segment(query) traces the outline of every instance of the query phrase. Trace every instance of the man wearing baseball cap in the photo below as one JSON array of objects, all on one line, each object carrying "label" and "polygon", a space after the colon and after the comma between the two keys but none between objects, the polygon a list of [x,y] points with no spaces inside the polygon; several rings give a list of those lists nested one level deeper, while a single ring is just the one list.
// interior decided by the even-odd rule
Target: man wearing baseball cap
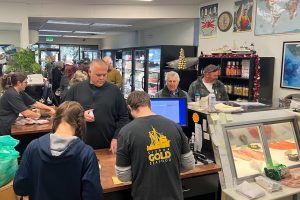
[{"label": "man wearing baseball cap", "polygon": [[211,64],[204,68],[202,76],[198,77],[198,79],[191,83],[190,87],[189,88],[188,93],[193,100],[194,100],[195,94],[196,92],[200,93],[201,97],[204,97],[209,95],[209,93],[214,93],[217,101],[228,101],[229,99],[225,89],[224,84],[220,81],[218,79],[219,70],[220,70],[218,66]]}]

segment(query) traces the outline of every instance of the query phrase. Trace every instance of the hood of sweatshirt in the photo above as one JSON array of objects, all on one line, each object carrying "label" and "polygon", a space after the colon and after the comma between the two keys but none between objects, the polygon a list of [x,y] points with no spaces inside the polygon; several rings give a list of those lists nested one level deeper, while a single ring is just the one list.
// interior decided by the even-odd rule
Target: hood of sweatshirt
[{"label": "hood of sweatshirt", "polygon": [[38,145],[40,146],[39,151],[39,153],[43,161],[54,163],[67,161],[73,158],[80,153],[84,146],[84,143],[77,137],[70,139],[72,138],[63,138],[51,133],[43,136],[38,139]]}]

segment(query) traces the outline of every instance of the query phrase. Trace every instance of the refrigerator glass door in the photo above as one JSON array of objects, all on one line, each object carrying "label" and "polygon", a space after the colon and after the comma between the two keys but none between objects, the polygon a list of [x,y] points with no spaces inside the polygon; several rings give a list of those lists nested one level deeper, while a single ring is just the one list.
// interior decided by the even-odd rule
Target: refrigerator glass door
[{"label": "refrigerator glass door", "polygon": [[160,71],[161,65],[160,67],[161,55],[161,49],[159,48],[150,48],[152,49],[148,49],[148,60],[147,64],[148,70],[148,94],[152,97],[153,97],[160,87]]},{"label": "refrigerator glass door", "polygon": [[121,51],[116,51],[115,58],[114,62],[115,64],[116,69],[119,70],[119,71],[122,75],[123,76],[122,60],[122,51],[120,50]]},{"label": "refrigerator glass door", "polygon": [[134,89],[139,91],[143,91],[144,90],[144,86],[145,68],[145,50],[134,50],[134,62],[135,66],[134,75]]},{"label": "refrigerator glass door", "polygon": [[132,51],[130,50],[126,50],[122,52],[122,63],[124,71],[123,76],[123,93],[125,98],[127,98],[130,93],[131,93],[132,89]]},{"label": "refrigerator glass door", "polygon": [[103,57],[107,56],[112,57],[112,52],[110,51],[104,51],[103,53]]}]

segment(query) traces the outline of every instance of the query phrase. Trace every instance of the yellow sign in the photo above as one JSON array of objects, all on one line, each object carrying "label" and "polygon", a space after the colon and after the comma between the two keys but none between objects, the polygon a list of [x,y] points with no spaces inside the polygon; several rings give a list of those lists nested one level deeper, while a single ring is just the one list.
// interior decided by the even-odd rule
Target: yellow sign
[{"label": "yellow sign", "polygon": [[199,115],[197,114],[199,113],[193,113],[192,118],[194,122],[194,123],[198,123],[200,119]]}]

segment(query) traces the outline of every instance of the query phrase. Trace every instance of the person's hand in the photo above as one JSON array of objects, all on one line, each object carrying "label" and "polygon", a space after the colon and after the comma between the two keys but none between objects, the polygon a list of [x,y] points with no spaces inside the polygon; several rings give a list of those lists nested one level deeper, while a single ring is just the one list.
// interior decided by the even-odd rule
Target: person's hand
[{"label": "person's hand", "polygon": [[84,113],[84,117],[87,122],[94,122],[95,120],[95,118],[93,114],[93,109],[88,109],[90,110],[86,110]]},{"label": "person's hand", "polygon": [[55,115],[56,112],[54,108],[50,107],[49,108],[49,113],[51,116]]},{"label": "person's hand", "polygon": [[117,149],[117,139],[112,139],[110,147],[110,150],[108,151],[111,151],[114,155],[116,153]]}]

